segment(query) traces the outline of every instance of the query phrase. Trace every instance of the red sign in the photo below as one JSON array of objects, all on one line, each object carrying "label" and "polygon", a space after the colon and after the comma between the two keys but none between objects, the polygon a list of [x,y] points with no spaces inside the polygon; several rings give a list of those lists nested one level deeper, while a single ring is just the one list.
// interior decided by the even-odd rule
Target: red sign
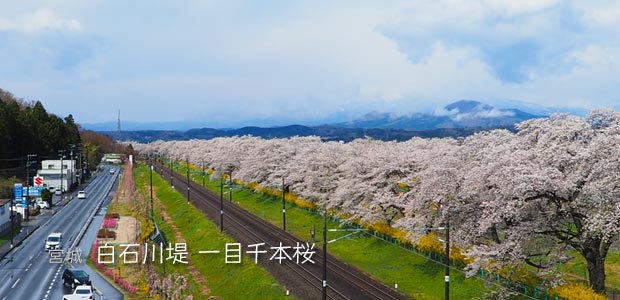
[{"label": "red sign", "polygon": [[34,185],[37,186],[42,186],[43,184],[43,178],[41,177],[34,177]]}]

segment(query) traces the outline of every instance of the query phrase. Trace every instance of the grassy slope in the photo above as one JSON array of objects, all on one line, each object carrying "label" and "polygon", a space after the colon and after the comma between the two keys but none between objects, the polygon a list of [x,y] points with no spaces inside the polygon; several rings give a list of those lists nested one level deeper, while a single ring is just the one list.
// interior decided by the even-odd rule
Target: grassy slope
[{"label": "grassy slope", "polygon": [[[219,296],[223,299],[292,299],[285,296],[285,289],[277,283],[270,274],[259,266],[255,265],[248,257],[244,257],[241,264],[225,264],[224,257],[225,244],[233,242],[233,239],[219,232],[219,227],[205,217],[191,205],[187,205],[187,201],[176,191],[174,191],[154,172],[153,183],[157,198],[161,200],[167,213],[173,220],[175,226],[183,235],[190,254],[191,264],[207,277],[207,284],[211,290],[211,294]],[[136,171],[136,186],[141,187],[148,182],[147,168],[141,165]],[[176,271],[186,274],[185,266],[168,262],[166,266],[166,272]],[[166,224],[162,224],[161,228],[165,233],[169,242],[173,242],[174,236],[172,228]],[[202,250],[220,250],[223,254],[198,254]],[[161,216],[156,209],[155,214],[156,220],[161,220]]]}]

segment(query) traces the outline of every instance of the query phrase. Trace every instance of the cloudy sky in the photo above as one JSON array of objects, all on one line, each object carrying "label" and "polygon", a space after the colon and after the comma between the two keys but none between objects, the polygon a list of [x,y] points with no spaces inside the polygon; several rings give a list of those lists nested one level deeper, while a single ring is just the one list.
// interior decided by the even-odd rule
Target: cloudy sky
[{"label": "cloudy sky", "polygon": [[406,113],[431,110],[459,99],[474,99],[492,104],[497,100],[513,99],[547,106],[620,108],[620,3],[616,1],[491,0],[435,1],[287,1],[169,1],[71,0],[43,1],[3,1],[0,5],[0,87],[26,100],[41,100],[49,112],[62,116],[72,113],[79,123],[115,121],[120,108],[123,121],[146,122],[194,120],[217,126],[247,122],[274,124],[295,122],[308,123],[359,115],[371,111]]}]

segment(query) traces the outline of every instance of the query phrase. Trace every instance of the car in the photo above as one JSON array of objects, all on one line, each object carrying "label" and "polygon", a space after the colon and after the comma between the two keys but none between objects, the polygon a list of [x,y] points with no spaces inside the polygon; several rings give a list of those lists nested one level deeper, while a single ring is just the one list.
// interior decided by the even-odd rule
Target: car
[{"label": "car", "polygon": [[85,199],[86,197],[85,191],[78,191],[77,196],[78,199]]},{"label": "car", "polygon": [[111,174],[115,174],[115,168],[114,170],[113,168],[109,170],[110,175]]},{"label": "car", "polygon": [[37,199],[36,202],[36,206],[40,209],[49,209],[49,203],[46,201],[42,201],[44,200]]},{"label": "car", "polygon": [[91,286],[91,281],[88,273],[80,269],[67,269],[63,272],[62,279],[64,285],[70,286],[74,289],[79,286],[84,285]]},{"label": "car", "polygon": [[57,195],[62,195],[62,191],[60,189],[56,189],[58,190],[55,190],[54,194]]},{"label": "car", "polygon": [[46,240],[45,245],[45,250],[60,250],[62,247],[62,233],[58,232],[55,232],[50,234]]},{"label": "car", "polygon": [[94,290],[91,285],[78,285],[80,286],[76,286],[72,294],[65,295],[63,296],[63,300],[73,300],[84,299],[88,299],[92,300],[93,298],[93,292]]}]

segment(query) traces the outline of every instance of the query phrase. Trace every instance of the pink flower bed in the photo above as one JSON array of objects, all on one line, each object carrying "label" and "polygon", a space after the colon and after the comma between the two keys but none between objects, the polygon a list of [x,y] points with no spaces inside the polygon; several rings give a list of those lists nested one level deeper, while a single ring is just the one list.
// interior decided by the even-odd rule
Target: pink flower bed
[{"label": "pink flower bed", "polygon": [[105,218],[103,222],[103,228],[116,228],[117,224],[117,220],[114,218]]},{"label": "pink flower bed", "polygon": [[[119,275],[121,274],[116,273],[113,268],[108,268],[103,264],[98,261],[98,255],[99,240],[96,240],[91,253],[91,259],[95,264],[98,269],[103,272],[104,275],[108,277],[113,279],[119,286],[132,294],[136,294],[137,288],[133,286],[126,280]],[[114,220],[116,219],[111,219]]]}]

